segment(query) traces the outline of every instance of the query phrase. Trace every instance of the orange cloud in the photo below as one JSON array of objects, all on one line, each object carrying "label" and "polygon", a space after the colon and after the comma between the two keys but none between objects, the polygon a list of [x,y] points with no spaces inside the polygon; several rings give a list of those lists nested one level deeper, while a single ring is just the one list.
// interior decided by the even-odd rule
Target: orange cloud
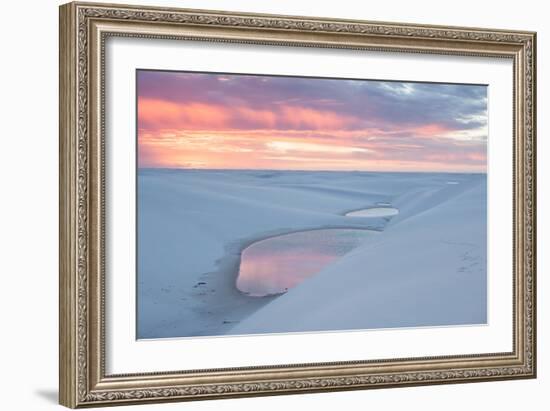
[{"label": "orange cloud", "polygon": [[182,104],[158,99],[140,98],[138,104],[138,121],[140,129],[154,130],[158,131],[162,129],[182,129],[189,130],[206,129],[210,130],[233,129],[245,130],[252,129],[281,129],[336,130],[360,124],[360,120],[354,117],[340,114],[327,110],[318,110],[297,106],[284,106],[278,105],[273,111],[245,106],[225,106],[195,102]]},{"label": "orange cloud", "polygon": [[[287,130],[270,129],[247,130],[185,130],[169,129],[157,131],[139,130],[139,167],[225,168],[310,169],[401,170],[443,170],[455,167],[457,171],[466,170],[484,171],[486,162],[484,150],[479,151],[480,143],[458,141],[445,143],[442,149],[441,143],[445,137],[434,137],[418,140],[417,144],[406,143],[402,144],[387,140],[382,132],[376,129],[354,130]],[[372,137],[379,132],[380,138]]]},{"label": "orange cloud", "polygon": [[139,167],[207,168],[234,169],[249,168],[266,169],[373,170],[427,171],[431,170],[484,171],[486,167],[485,152],[479,149],[481,143],[470,138],[471,130],[453,138],[453,131],[442,125],[434,123],[412,128],[375,128],[366,126],[361,119],[327,110],[312,109],[293,104],[287,105],[280,104],[270,110],[242,105],[225,106],[195,102],[181,104],[164,100],[141,98],[138,104],[139,143],[138,154]]},{"label": "orange cloud", "polygon": [[139,99],[138,106],[138,121],[141,127],[150,129],[161,128],[179,128],[181,127],[193,129],[199,127],[203,127],[206,123],[209,127],[216,128],[228,127],[231,117],[229,112],[223,107],[209,104],[197,103],[190,103],[184,105],[162,100],[154,99]]}]

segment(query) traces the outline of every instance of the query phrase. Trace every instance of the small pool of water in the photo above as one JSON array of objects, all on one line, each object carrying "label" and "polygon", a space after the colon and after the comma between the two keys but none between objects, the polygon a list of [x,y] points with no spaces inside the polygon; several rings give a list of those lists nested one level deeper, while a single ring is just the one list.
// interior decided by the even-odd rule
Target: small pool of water
[{"label": "small pool of water", "polygon": [[258,297],[283,293],[320,271],[329,264],[362,244],[367,237],[378,234],[374,231],[362,229],[319,229],[280,235],[255,242],[244,250],[241,255],[241,260],[236,285],[239,290],[248,295]]},{"label": "small pool of water", "polygon": [[394,216],[400,213],[397,208],[389,207],[371,207],[373,208],[368,208],[357,210],[352,211],[345,214],[345,216],[352,217],[385,217]]}]

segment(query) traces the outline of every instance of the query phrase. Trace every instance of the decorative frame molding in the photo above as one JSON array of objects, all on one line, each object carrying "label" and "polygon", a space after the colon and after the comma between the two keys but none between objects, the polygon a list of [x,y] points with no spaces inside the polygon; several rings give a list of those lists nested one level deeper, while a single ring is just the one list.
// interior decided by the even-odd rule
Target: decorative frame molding
[{"label": "decorative frame molding", "polygon": [[[534,378],[536,374],[536,133],[536,33],[525,32],[283,16],[83,3],[68,3],[60,8],[60,403],[71,408],[146,402],[214,398],[464,382],[519,378]],[[258,367],[128,375],[106,375],[104,364],[104,274],[104,44],[109,36],[203,40],[274,45],[380,50],[414,53],[487,56],[513,59],[514,66],[514,352],[476,355]]]}]

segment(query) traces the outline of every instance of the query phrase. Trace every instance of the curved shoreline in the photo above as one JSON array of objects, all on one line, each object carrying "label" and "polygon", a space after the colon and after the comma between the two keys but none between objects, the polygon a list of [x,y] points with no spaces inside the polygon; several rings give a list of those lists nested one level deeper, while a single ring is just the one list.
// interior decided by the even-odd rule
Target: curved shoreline
[{"label": "curved shoreline", "polygon": [[353,228],[319,228],[312,230],[305,230],[273,236],[254,242],[242,250],[235,286],[240,291],[246,295],[257,298],[273,295],[279,295],[299,285],[302,281],[314,276],[329,264],[345,255],[363,244],[368,237],[377,231],[355,227]]},{"label": "curved shoreline", "polygon": [[[375,207],[371,207],[358,209],[343,214],[347,217],[352,217],[357,218],[355,217],[374,218],[386,218],[395,216],[399,214],[399,209],[389,206],[379,206]],[[369,211],[373,213],[372,215],[369,215]],[[383,210],[387,210],[384,214]]]},{"label": "curved shoreline", "polygon": [[[217,335],[222,336],[233,327],[265,305],[284,294],[284,293],[275,294],[258,297],[248,295],[240,291],[236,285],[239,274],[239,269],[241,262],[242,252],[253,244],[273,238],[296,233],[332,229],[346,229],[370,231],[379,233],[383,230],[373,228],[368,228],[364,226],[334,225],[293,230],[283,229],[277,230],[234,241],[225,247],[226,253],[216,261],[217,270],[205,273],[200,276],[200,282],[203,282],[217,292],[202,295],[202,304],[207,311],[203,316],[211,325],[205,333],[201,335],[194,334],[195,337]],[[222,309],[212,308],[220,298],[225,302]]]}]

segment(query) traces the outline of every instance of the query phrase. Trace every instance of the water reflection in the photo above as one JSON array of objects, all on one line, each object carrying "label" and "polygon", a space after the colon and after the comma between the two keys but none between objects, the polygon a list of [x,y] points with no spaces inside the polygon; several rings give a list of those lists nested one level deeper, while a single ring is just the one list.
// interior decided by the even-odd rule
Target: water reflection
[{"label": "water reflection", "polygon": [[397,208],[389,207],[371,207],[373,208],[368,208],[352,211],[345,214],[345,216],[352,217],[390,217],[399,214],[399,210]]},{"label": "water reflection", "polygon": [[377,234],[369,230],[359,229],[319,229],[282,235],[259,241],[249,246],[242,252],[238,278],[236,284],[239,290],[249,295],[258,297],[275,294],[282,293],[295,286],[307,278],[315,274],[332,262],[360,245],[369,236]]}]

